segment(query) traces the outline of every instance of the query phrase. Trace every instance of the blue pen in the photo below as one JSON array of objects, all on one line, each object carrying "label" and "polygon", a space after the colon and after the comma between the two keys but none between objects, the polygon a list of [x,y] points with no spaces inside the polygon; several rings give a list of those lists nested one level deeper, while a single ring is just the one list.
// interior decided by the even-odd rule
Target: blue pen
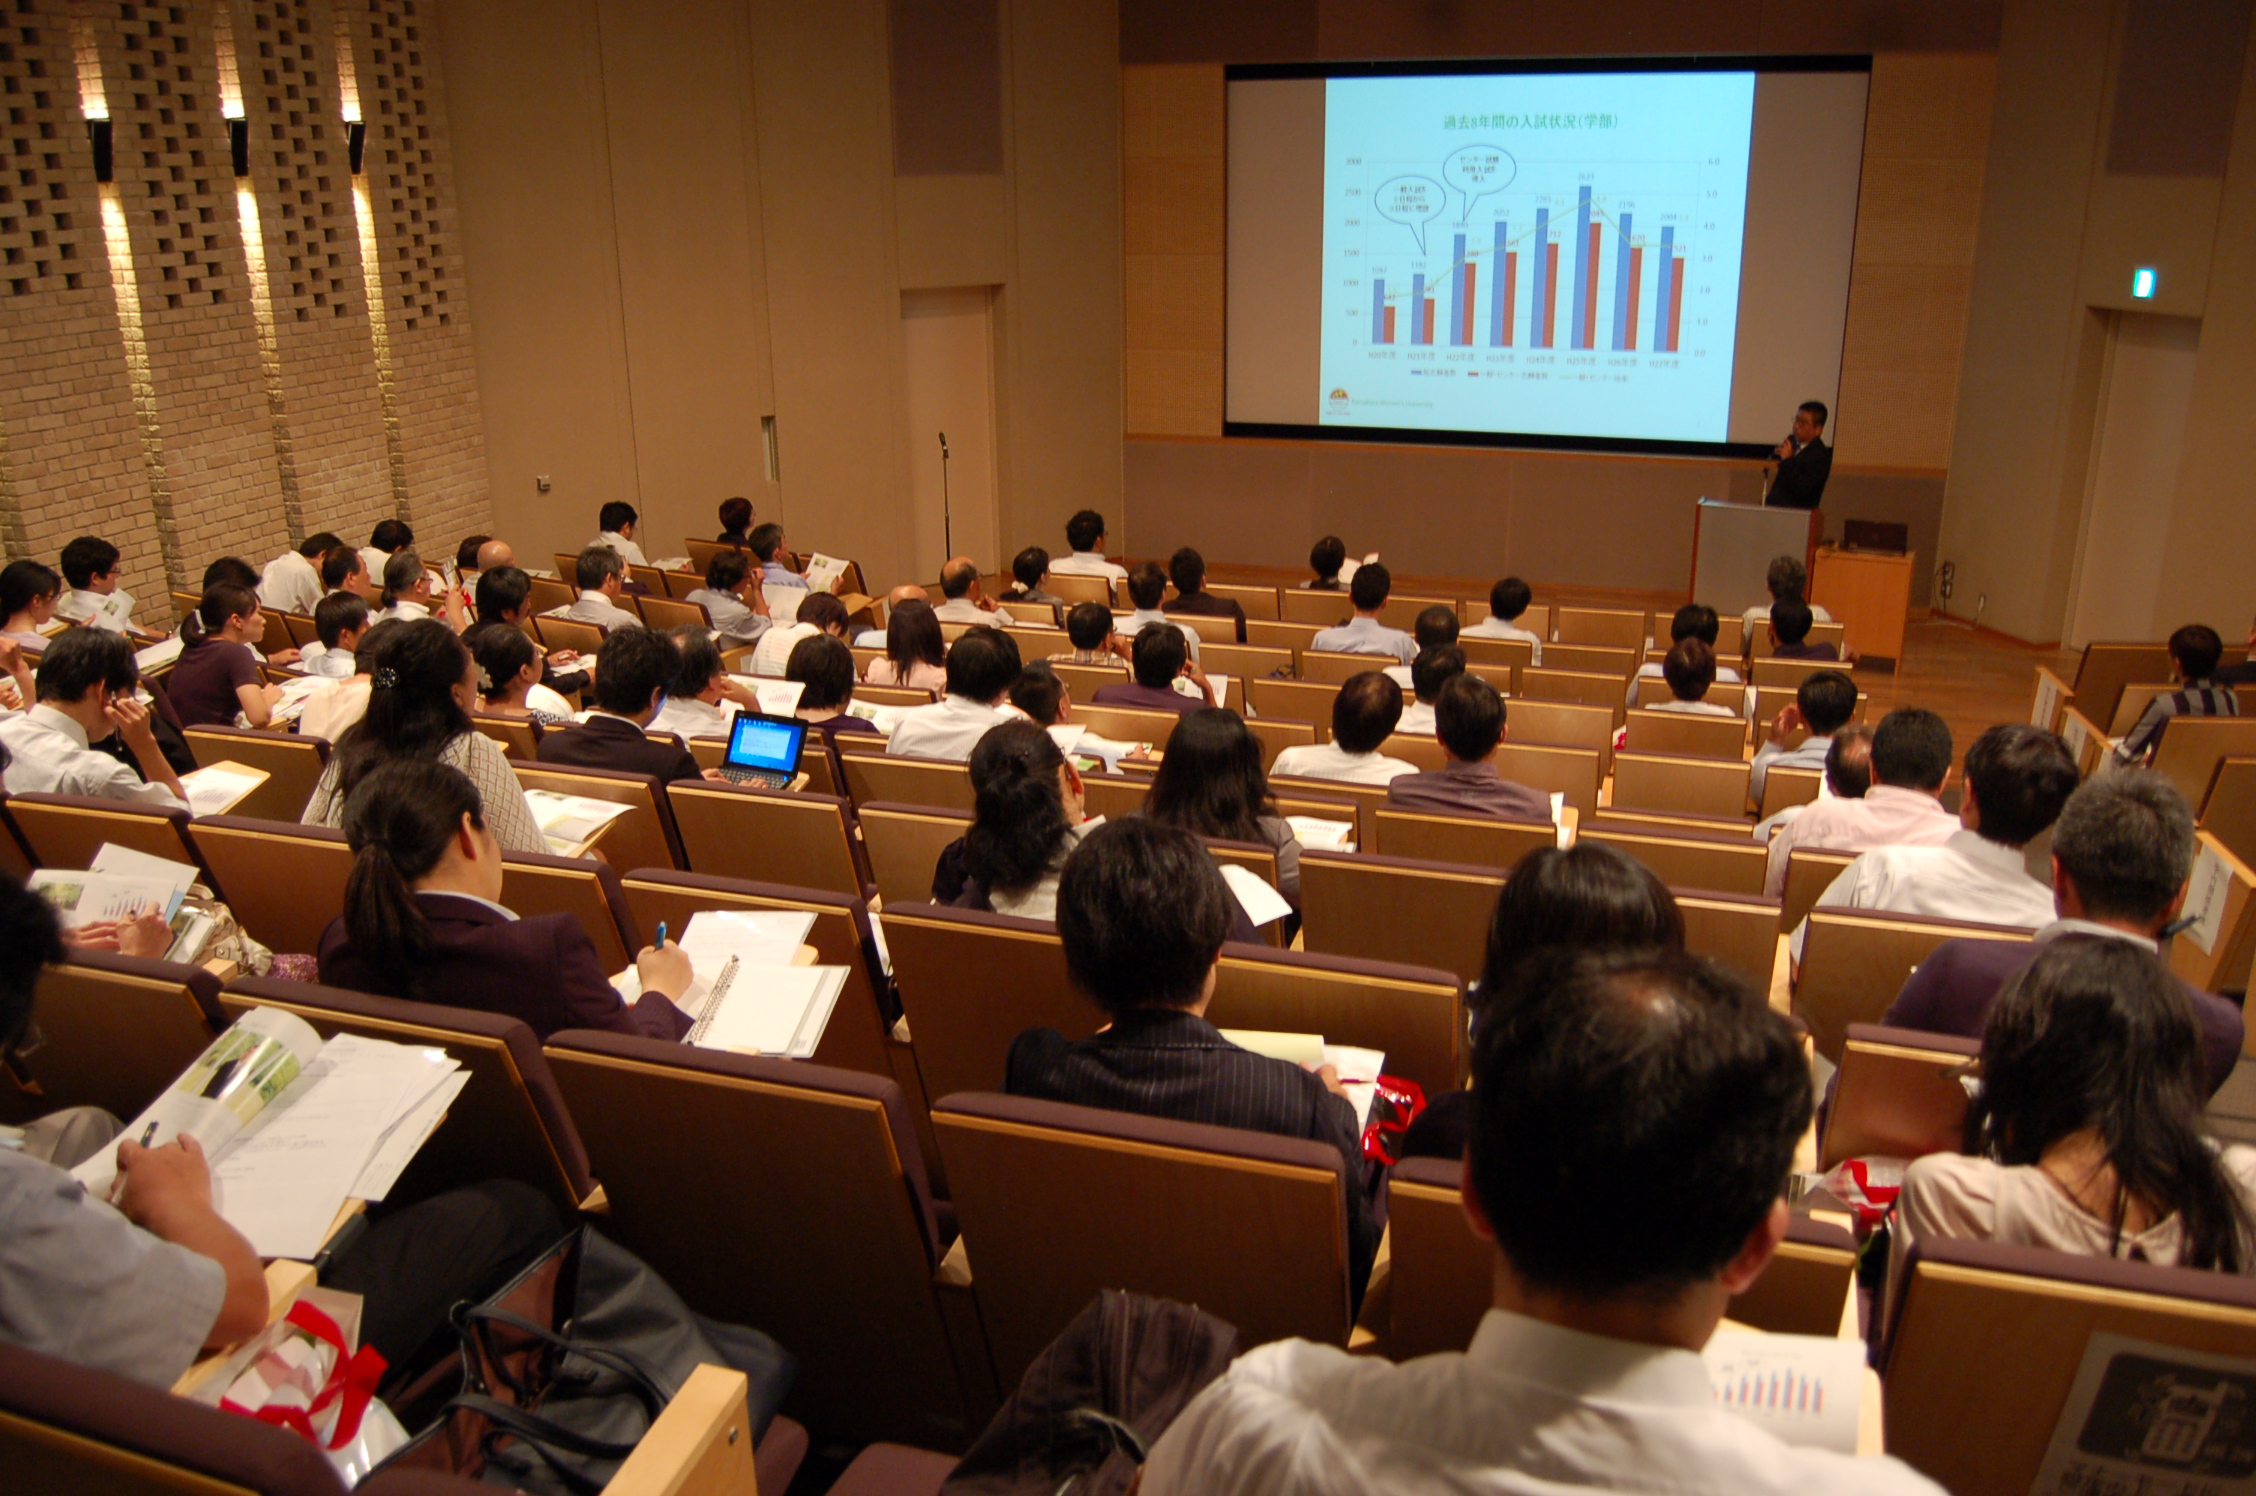
[{"label": "blue pen", "polygon": [[665,944],[668,926],[666,922],[662,921],[657,925],[656,938],[654,949],[662,950]]}]

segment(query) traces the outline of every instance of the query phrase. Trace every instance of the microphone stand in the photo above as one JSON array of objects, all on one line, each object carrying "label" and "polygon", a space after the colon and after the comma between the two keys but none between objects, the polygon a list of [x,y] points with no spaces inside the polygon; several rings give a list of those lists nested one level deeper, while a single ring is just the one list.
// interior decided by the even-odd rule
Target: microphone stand
[{"label": "microphone stand", "polygon": [[951,558],[954,554],[952,539],[952,512],[949,488],[949,462],[950,454],[944,431],[938,433],[943,468],[943,517],[945,554]]}]

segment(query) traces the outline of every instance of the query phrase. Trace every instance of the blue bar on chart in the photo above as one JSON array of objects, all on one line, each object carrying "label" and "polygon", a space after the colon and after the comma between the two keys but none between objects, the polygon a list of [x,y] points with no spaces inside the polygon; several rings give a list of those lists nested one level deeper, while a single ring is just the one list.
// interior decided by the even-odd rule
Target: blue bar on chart
[{"label": "blue bar on chart", "polygon": [[1671,272],[1674,246],[1674,226],[1663,226],[1656,263],[1657,272],[1653,330],[1650,346],[1653,352],[1670,352],[1668,332],[1671,326],[1671,306],[1673,291]]},{"label": "blue bar on chart", "polygon": [[1388,342],[1385,324],[1385,282],[1383,278],[1374,278],[1372,285],[1372,317],[1371,344],[1376,345]]},{"label": "blue bar on chart", "polygon": [[1574,288],[1571,321],[1571,348],[1585,349],[1593,346],[1592,329],[1589,324],[1591,296],[1587,293],[1596,270],[1590,247],[1591,188],[1586,184],[1579,187],[1576,216]]},{"label": "blue bar on chart", "polygon": [[1506,347],[1510,291],[1506,220],[1498,220],[1494,225],[1494,238],[1490,274],[1491,313],[1489,327],[1489,346]]},{"label": "blue bar on chart", "polygon": [[1413,344],[1423,344],[1430,341],[1429,334],[1422,312],[1424,307],[1426,278],[1423,273],[1415,273],[1413,277],[1411,304],[1411,332],[1409,341]]},{"label": "blue bar on chart", "polygon": [[1529,348],[1549,348],[1551,332],[1547,317],[1552,301],[1551,288],[1546,284],[1549,268],[1549,209],[1538,207],[1529,257],[1531,276]]},{"label": "blue bar on chart", "polygon": [[1632,345],[1632,288],[1635,278],[1632,256],[1632,236],[1633,214],[1625,210],[1620,216],[1617,252],[1612,348],[1617,351],[1627,350]]},{"label": "blue bar on chart", "polygon": [[1451,307],[1449,325],[1450,330],[1449,341],[1452,346],[1464,346],[1468,340],[1466,336],[1466,235],[1460,232],[1453,235],[1453,258],[1451,276]]}]

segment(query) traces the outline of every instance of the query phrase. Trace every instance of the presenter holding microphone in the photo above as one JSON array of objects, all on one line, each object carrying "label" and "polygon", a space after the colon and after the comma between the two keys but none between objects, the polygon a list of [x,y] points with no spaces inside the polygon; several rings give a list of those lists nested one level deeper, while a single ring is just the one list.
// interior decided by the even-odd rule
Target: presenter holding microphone
[{"label": "presenter holding microphone", "polygon": [[1820,437],[1828,414],[1825,404],[1811,400],[1798,407],[1791,434],[1775,448],[1776,467],[1765,497],[1766,505],[1807,510],[1817,508],[1831,468],[1832,450]]}]

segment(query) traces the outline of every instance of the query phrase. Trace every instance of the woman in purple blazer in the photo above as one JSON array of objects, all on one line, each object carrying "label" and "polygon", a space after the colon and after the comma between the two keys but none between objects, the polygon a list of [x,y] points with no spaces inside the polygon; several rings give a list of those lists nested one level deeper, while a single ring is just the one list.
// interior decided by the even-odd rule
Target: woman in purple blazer
[{"label": "woman in purple blazer", "polygon": [[356,991],[503,1014],[521,1019],[543,1040],[558,1029],[589,1028],[672,1040],[682,1038],[693,1021],[672,1002],[691,985],[691,964],[678,945],[644,950],[636,957],[643,993],[631,1006],[611,986],[587,935],[569,915],[551,914],[521,919],[498,902],[503,886],[502,849],[483,821],[477,788],[461,771],[428,759],[401,759],[372,770],[352,792],[343,813],[344,831],[357,857],[348,882],[345,911],[324,933],[318,957],[322,982]]}]

